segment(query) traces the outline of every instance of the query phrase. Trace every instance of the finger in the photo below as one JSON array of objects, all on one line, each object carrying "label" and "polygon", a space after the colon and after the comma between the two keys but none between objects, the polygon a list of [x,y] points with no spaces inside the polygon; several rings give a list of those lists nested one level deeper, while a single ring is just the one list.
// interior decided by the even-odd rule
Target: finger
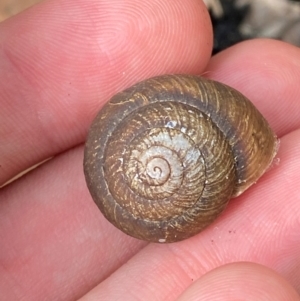
[{"label": "finger", "polygon": [[188,300],[189,301],[199,300],[203,301],[207,300],[214,301],[230,301],[235,300],[260,301],[295,301],[300,300],[299,296],[293,287],[282,277],[270,269],[258,264],[241,262],[222,266],[206,274],[189,287],[177,300],[182,301]]},{"label": "finger", "polygon": [[[174,300],[196,280],[212,269],[224,264],[237,261],[251,261],[261,263],[276,270],[300,291],[299,281],[300,277],[300,270],[296,263],[300,261],[300,238],[299,234],[300,218],[299,186],[300,150],[300,130],[282,138],[279,156],[281,161],[278,165],[273,167],[259,182],[240,197],[231,201],[227,209],[217,221],[197,236],[179,243],[164,245],[149,245],[132,258],[128,263],[120,268],[83,298],[84,301],[99,300],[117,300],[125,296],[130,300]],[[111,287],[119,287],[112,291]]]},{"label": "finger", "polygon": [[149,1],[129,0],[75,1],[66,0],[44,2],[9,20],[0,24],[0,59],[1,63],[0,74],[0,135],[1,139],[0,150],[0,184],[26,168],[84,141],[88,126],[100,107],[116,92],[142,79],[163,73],[197,73],[203,70],[210,56],[212,43],[212,34],[209,16],[202,1],[194,0],[181,1],[177,0],[153,0]]},{"label": "finger", "polygon": [[299,84],[300,76],[300,49],[287,43],[273,40],[251,40],[237,45],[228,49],[212,58],[211,62],[207,67],[206,75],[210,77],[225,83],[237,89],[247,96],[258,108],[268,120],[273,128],[280,137],[300,127],[299,108],[299,102],[300,88]]},{"label": "finger", "polygon": [[11,185],[3,189],[0,193],[0,284],[1,300],[75,300],[104,279],[143,247],[145,243],[129,237],[118,231],[103,218],[90,196],[86,187],[82,169],[83,152],[81,146],[50,161]]}]

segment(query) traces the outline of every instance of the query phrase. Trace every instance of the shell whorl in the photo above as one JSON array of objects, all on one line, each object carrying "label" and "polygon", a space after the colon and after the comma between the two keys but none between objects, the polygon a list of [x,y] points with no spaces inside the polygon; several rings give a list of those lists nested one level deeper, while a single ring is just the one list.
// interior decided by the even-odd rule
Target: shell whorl
[{"label": "shell whorl", "polygon": [[102,109],[92,124],[86,145],[84,164],[86,178],[89,189],[94,200],[107,219],[124,232],[134,237],[156,242],[170,242],[182,240],[199,232],[213,221],[225,208],[230,198],[239,195],[259,178],[271,163],[277,149],[276,138],[265,120],[255,107],[241,94],[228,86],[196,76],[178,75],[167,75],[146,80],[114,96]]}]

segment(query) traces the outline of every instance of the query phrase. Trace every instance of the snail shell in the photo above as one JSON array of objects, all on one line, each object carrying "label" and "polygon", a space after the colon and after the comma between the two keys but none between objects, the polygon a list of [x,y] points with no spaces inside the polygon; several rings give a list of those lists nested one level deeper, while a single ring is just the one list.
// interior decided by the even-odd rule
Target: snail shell
[{"label": "snail shell", "polygon": [[136,238],[154,242],[173,242],[185,239],[198,233],[216,219],[226,206],[230,198],[238,196],[259,179],[271,163],[277,151],[277,139],[264,118],[248,99],[237,91],[223,84],[196,76],[180,75],[165,75],[143,81],[114,96],[103,108],[94,120],[87,139],[84,158],[84,168],[87,184],[94,201],[107,219],[122,231]]}]

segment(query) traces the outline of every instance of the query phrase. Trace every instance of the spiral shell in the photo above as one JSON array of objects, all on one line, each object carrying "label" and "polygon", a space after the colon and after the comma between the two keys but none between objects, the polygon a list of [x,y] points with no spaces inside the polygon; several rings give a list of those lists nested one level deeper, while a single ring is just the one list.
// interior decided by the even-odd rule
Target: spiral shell
[{"label": "spiral shell", "polygon": [[252,104],[242,94],[223,84],[195,76],[181,75],[166,75],[145,80],[114,96],[103,108],[95,119],[89,132],[85,150],[84,167],[87,184],[93,198],[97,205],[108,220],[124,232],[136,238],[154,242],[170,242],[179,241],[194,235],[213,222],[226,206],[230,198],[237,196],[258,180],[271,163],[277,151],[277,139],[264,118]]}]

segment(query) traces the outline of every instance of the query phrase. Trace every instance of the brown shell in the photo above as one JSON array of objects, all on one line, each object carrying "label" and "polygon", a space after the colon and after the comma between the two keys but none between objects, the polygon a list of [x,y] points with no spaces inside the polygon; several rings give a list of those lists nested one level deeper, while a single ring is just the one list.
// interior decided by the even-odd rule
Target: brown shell
[{"label": "brown shell", "polygon": [[165,75],[143,81],[114,96],[103,108],[95,119],[91,127],[86,144],[84,160],[84,168],[87,184],[94,201],[108,220],[125,233],[137,238],[154,242],[169,242],[180,241],[196,234],[213,222],[226,206],[230,198],[237,196],[258,180],[271,163],[277,151],[277,139],[264,118],[248,99],[235,90],[223,84],[196,76],[180,75]]}]

